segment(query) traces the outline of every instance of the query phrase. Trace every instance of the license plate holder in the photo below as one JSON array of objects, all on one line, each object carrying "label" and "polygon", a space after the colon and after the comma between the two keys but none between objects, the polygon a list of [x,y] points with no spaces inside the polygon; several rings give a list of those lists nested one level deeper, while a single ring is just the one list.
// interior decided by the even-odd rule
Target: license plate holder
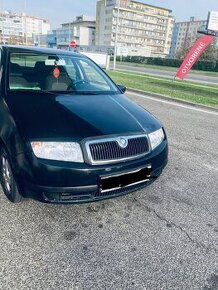
[{"label": "license plate holder", "polygon": [[117,175],[113,175],[105,177],[101,177],[100,180],[100,186],[101,192],[104,192],[113,190],[133,185],[134,184],[141,183],[146,181],[149,180],[151,171],[151,166],[146,166],[148,167],[138,169],[134,171],[129,172],[125,172],[121,174]]}]

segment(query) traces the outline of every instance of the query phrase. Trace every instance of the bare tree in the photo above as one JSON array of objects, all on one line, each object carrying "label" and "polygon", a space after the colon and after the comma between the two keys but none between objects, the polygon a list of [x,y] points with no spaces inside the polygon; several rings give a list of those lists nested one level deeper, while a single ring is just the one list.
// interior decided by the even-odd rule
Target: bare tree
[{"label": "bare tree", "polygon": [[[217,52],[218,54],[217,45],[217,41],[215,38],[212,42],[205,50],[201,55],[198,60],[199,61],[212,61],[216,62],[217,58]],[[187,38],[180,50],[177,51],[176,56],[177,59],[184,59],[192,47],[199,37],[197,38],[196,38],[194,42],[189,39],[191,38]]]},{"label": "bare tree", "polygon": [[199,60],[206,61],[216,62],[217,58],[217,41],[215,38],[212,42],[205,50],[201,55],[199,59]]}]

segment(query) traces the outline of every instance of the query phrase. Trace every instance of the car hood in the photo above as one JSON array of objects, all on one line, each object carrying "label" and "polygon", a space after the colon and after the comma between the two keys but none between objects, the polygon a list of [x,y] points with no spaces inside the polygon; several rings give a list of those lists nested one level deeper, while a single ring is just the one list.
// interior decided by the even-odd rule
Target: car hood
[{"label": "car hood", "polygon": [[21,135],[27,140],[42,139],[53,140],[55,139],[60,140],[64,138],[79,140],[89,137],[116,134],[129,134],[143,132],[148,133],[157,129],[161,126],[158,120],[148,112],[127,98],[123,95],[56,95],[56,96],[36,93],[30,94],[17,92],[7,98],[7,103]]}]

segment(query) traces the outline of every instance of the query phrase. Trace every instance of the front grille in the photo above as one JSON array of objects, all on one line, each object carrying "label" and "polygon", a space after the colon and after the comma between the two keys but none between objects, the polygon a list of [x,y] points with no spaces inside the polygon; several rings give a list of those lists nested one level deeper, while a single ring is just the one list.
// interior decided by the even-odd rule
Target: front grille
[{"label": "front grille", "polygon": [[88,146],[89,156],[93,164],[94,163],[103,163],[108,161],[110,162],[119,161],[136,158],[146,154],[149,152],[149,145],[147,137],[145,135],[141,136],[137,136],[125,137],[126,141],[127,139],[128,144],[126,148],[122,148],[119,144],[119,139],[121,138],[113,138],[105,140],[104,139],[96,141],[93,141],[89,142]]}]

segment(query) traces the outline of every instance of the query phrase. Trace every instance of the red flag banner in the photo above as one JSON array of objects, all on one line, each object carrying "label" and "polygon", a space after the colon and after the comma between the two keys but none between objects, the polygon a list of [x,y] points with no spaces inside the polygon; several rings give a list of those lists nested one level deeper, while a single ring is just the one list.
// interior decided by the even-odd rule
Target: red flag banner
[{"label": "red flag banner", "polygon": [[216,37],[212,35],[204,35],[204,36],[198,39],[191,49],[181,65],[176,74],[177,77],[181,79],[184,79],[194,64],[206,48],[213,40]]}]

